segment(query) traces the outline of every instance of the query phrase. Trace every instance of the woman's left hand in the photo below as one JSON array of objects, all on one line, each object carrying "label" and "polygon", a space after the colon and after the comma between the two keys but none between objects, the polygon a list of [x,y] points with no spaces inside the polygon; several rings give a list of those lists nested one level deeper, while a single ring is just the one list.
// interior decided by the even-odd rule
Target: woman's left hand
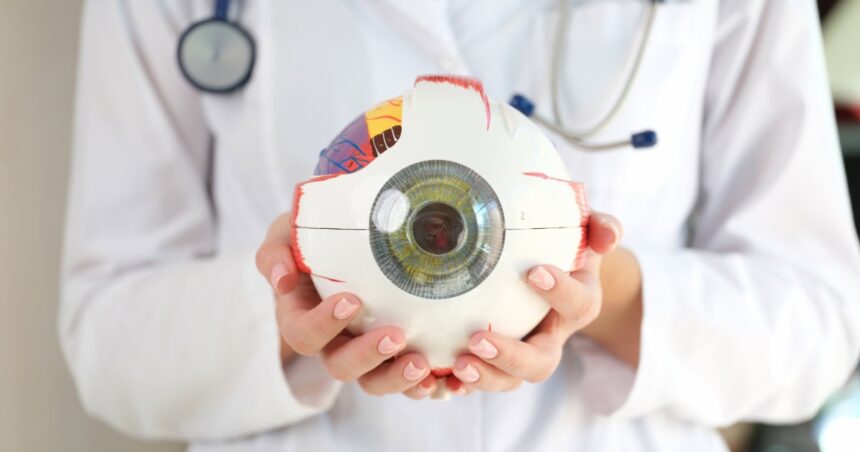
[{"label": "woman's left hand", "polygon": [[455,394],[462,395],[472,390],[495,391],[508,391],[518,388],[523,381],[534,383],[543,381],[550,377],[560,363],[564,345],[569,337],[595,320],[602,309],[603,295],[599,274],[603,255],[614,251],[621,237],[621,227],[619,221],[612,216],[592,212],[587,230],[589,246],[584,264],[579,270],[567,272],[553,266],[543,265],[533,268],[527,275],[528,282],[551,306],[549,313],[527,338],[520,340],[502,336],[490,331],[481,331],[472,336],[469,343],[470,354],[461,355],[454,364],[453,373],[455,378],[448,377],[447,385]]}]

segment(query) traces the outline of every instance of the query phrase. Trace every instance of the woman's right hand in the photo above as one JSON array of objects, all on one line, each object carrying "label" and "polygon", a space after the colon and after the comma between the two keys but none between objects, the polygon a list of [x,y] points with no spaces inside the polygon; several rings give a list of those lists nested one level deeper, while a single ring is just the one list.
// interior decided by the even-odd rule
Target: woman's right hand
[{"label": "woman's right hand", "polygon": [[342,292],[322,300],[316,291],[309,276],[299,271],[294,262],[290,247],[291,221],[288,213],[280,216],[274,221],[256,255],[256,267],[269,281],[276,295],[276,315],[282,339],[282,360],[285,366],[297,354],[305,356],[319,355],[332,377],[341,381],[357,381],[364,391],[374,396],[401,392],[411,398],[421,399],[436,391],[436,379],[430,375],[429,361],[421,354],[412,352],[397,356],[406,346],[403,331],[394,326],[384,326],[366,332],[358,336],[351,335],[345,328],[362,310],[361,301],[353,294]]}]

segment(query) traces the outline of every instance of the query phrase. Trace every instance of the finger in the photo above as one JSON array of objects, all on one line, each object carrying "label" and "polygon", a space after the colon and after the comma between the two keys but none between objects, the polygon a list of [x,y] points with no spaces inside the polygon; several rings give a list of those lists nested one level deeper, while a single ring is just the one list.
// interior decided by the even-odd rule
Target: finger
[{"label": "finger", "polygon": [[301,296],[281,296],[276,304],[276,313],[282,336],[284,340],[293,350],[302,355],[307,356],[315,355],[321,350],[334,338],[340,334],[349,323],[361,310],[361,302],[355,295],[348,293],[337,293],[317,303],[316,295],[308,294]]},{"label": "finger", "polygon": [[344,336],[339,336],[323,349],[323,361],[330,374],[336,379],[342,381],[352,381],[369,372],[405,348],[405,337],[399,328],[392,326],[384,326],[365,333],[355,338]]},{"label": "finger", "polygon": [[605,254],[614,250],[622,238],[623,230],[620,221],[613,216],[596,212],[592,212],[589,218],[588,229],[588,243],[590,248],[599,254]]},{"label": "finger", "polygon": [[[542,381],[549,377],[558,365],[561,358],[561,338],[544,331],[534,335],[525,341],[505,337],[489,331],[484,331],[474,334],[468,343],[470,352],[485,362],[508,374],[530,382],[537,382]],[[553,317],[552,311],[547,318]],[[549,329],[544,324],[544,330]]]},{"label": "finger", "polygon": [[571,274],[549,265],[544,265],[533,268],[529,273],[527,278],[530,285],[555,310],[566,320],[593,319],[600,310],[601,291],[598,272],[599,262],[599,255],[589,255],[586,260],[586,265],[581,269]]},{"label": "finger", "polygon": [[372,395],[380,395],[403,392],[416,385],[430,374],[430,367],[425,357],[419,353],[408,353],[393,360],[385,362],[374,369],[358,378],[358,382],[364,391]]},{"label": "finger", "polygon": [[411,387],[403,392],[404,395],[415,400],[421,400],[433,394],[437,389],[437,377],[430,375],[423,379],[420,383]]},{"label": "finger", "polygon": [[[460,379],[453,375],[449,375],[448,377],[445,377],[445,383],[446,387],[450,394],[458,396],[464,396],[470,393],[471,391]],[[438,396],[447,400],[451,396],[443,393]]]},{"label": "finger", "polygon": [[467,389],[494,392],[501,392],[510,391],[516,389],[520,386],[522,379],[509,374],[471,354],[467,354],[459,357],[455,362],[453,369],[453,374],[464,384]]},{"label": "finger", "polygon": [[255,262],[258,270],[269,282],[277,294],[283,294],[292,291],[298,283],[300,273],[295,264],[290,247],[291,227],[291,222],[289,214],[283,214],[276,219],[271,226],[264,242],[257,251]]}]

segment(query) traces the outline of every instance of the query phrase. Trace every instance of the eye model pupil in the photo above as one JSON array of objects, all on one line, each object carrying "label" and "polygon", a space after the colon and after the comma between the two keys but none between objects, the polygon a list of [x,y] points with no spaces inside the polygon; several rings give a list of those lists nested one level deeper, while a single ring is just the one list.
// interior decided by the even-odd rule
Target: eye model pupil
[{"label": "eye model pupil", "polygon": [[426,205],[417,212],[412,223],[412,234],[415,241],[422,250],[435,255],[441,255],[451,252],[459,245],[465,228],[462,216],[456,209],[444,203],[434,202]]}]

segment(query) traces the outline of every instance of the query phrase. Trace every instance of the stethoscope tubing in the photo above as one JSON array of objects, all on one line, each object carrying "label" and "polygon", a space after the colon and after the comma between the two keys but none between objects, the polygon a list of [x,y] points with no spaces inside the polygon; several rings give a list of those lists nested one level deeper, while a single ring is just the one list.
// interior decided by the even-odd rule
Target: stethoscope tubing
[{"label": "stethoscope tubing", "polygon": [[618,113],[626,102],[634,82],[637,78],[652,31],[658,3],[663,0],[649,0],[650,4],[633,58],[632,66],[628,72],[621,89],[606,114],[592,126],[581,130],[572,130],[561,126],[561,115],[558,103],[562,56],[564,52],[570,13],[569,0],[559,0],[559,17],[554,38],[550,77],[553,120],[548,119],[536,112],[533,103],[523,95],[517,94],[512,97],[510,104],[531,119],[549,129],[573,144],[587,151],[602,151],[619,149],[630,146],[636,149],[652,147],[657,143],[657,134],[650,129],[631,134],[629,138],[600,143],[591,143],[588,138],[598,133],[614,120]]},{"label": "stethoscope tubing", "polygon": [[[176,56],[178,64],[183,75],[194,87],[201,91],[214,94],[228,94],[236,91],[245,86],[251,78],[256,57],[256,43],[252,36],[237,23],[229,21],[230,0],[215,0],[213,16],[193,24],[181,34]],[[551,94],[552,120],[537,113],[532,102],[524,96],[515,93],[510,102],[512,106],[533,120],[562,137],[571,143],[587,151],[602,151],[623,148],[629,146],[636,148],[646,148],[654,146],[657,141],[657,134],[649,129],[632,134],[629,138],[600,143],[593,143],[587,139],[600,132],[615,119],[618,113],[626,102],[634,82],[637,78],[652,31],[658,3],[663,0],[648,0],[650,3],[633,57],[632,65],[619,92],[608,111],[593,126],[580,130],[571,130],[561,124],[561,115],[558,99],[562,67],[561,63],[567,37],[570,15],[569,0],[559,0],[559,16],[554,39],[550,74]],[[244,76],[231,85],[225,86],[209,86],[197,79],[187,68],[182,56],[182,47],[188,36],[197,28],[214,22],[226,24],[241,34],[249,45],[251,53],[248,68]]]},{"label": "stethoscope tubing", "polygon": [[[643,57],[649,41],[656,11],[657,0],[651,0],[642,29],[632,65],[621,89],[608,112],[594,125],[582,130],[572,130],[568,129],[566,135],[580,139],[584,139],[601,131],[614,119],[627,99],[633,83],[637,78]],[[569,25],[570,8],[567,0],[560,0],[561,7],[559,23],[557,27],[555,49],[553,53],[551,81],[551,93],[554,122],[560,125],[561,117],[558,103],[562,55],[564,55],[566,38]]]}]

